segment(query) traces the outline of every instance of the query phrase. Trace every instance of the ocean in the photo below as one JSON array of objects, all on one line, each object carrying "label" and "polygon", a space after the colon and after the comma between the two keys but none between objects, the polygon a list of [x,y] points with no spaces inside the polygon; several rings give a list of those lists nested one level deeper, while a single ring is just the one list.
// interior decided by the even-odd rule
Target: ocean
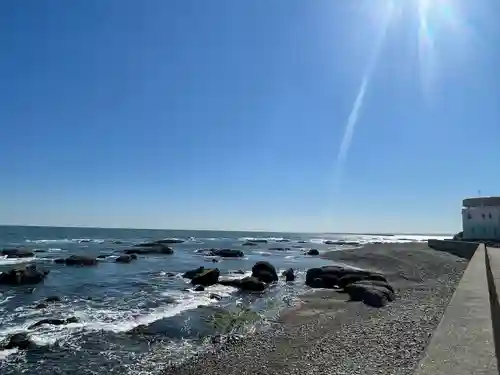
[{"label": "ocean", "polygon": [[[70,374],[74,375],[101,374],[159,374],[166,365],[184,360],[199,352],[212,349],[225,342],[259,330],[269,329],[282,309],[293,306],[308,289],[304,284],[306,269],[331,263],[320,256],[304,255],[304,249],[314,248],[323,253],[329,251],[340,251],[369,243],[426,241],[440,236],[412,235],[268,233],[258,232],[151,230],[0,226],[0,248],[24,247],[36,251],[34,258],[10,259],[0,256],[0,272],[21,264],[34,263],[51,271],[43,283],[33,286],[0,286],[0,343],[14,333],[27,332],[37,347],[26,351],[13,349],[0,351],[0,371],[1,375],[16,374]],[[253,264],[260,260],[267,260],[275,266],[279,274],[285,269],[293,268],[298,276],[294,283],[285,283],[283,279],[262,294],[243,293],[233,288],[217,285],[209,287],[202,291],[195,291],[188,280],[181,278],[184,272],[202,266],[219,268],[221,275],[239,277],[250,275]],[[183,239],[183,243],[171,245],[175,251],[173,255],[140,255],[138,259],[128,264],[115,263],[116,255],[138,243],[166,238]],[[94,267],[72,267],[54,263],[54,259],[73,254],[108,255]],[[243,250],[244,258],[219,258],[205,255],[199,251],[208,248],[227,248]],[[62,325],[42,325],[31,329],[27,328],[44,318],[65,318],[76,317],[79,322]],[[35,306],[49,296],[58,296],[61,300],[39,309]],[[241,246],[249,239],[268,240],[253,247]],[[323,244],[326,240],[355,242],[360,245]]]}]

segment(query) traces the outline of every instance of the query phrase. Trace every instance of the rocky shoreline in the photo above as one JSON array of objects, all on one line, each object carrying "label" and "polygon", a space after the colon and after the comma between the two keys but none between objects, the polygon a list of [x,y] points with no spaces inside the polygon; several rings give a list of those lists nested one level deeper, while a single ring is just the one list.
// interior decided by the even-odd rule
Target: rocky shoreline
[{"label": "rocky shoreline", "polygon": [[434,251],[421,243],[375,244],[352,250],[330,252],[324,256],[332,261],[383,273],[395,290],[396,300],[383,309],[378,309],[356,302],[350,303],[348,294],[336,291],[319,289],[304,296],[299,307],[283,312],[270,330],[247,337],[215,350],[200,355],[181,364],[165,368],[163,374],[254,374],[302,374],[306,373],[329,374],[411,374],[441,317],[467,264],[465,260],[446,253]]}]

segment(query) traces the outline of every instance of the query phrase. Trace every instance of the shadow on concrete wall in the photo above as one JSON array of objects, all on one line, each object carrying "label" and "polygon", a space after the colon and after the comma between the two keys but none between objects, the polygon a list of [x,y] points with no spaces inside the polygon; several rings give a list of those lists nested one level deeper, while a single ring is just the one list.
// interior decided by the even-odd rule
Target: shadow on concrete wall
[{"label": "shadow on concrete wall", "polygon": [[476,250],[480,243],[474,242],[469,242],[449,240],[442,240],[428,239],[428,246],[435,250],[447,252],[460,257],[470,260],[473,256]]}]

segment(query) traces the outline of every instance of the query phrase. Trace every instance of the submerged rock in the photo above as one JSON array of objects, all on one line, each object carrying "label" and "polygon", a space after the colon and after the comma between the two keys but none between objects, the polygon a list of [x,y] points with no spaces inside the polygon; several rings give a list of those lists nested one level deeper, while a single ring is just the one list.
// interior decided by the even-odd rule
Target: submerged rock
[{"label": "submerged rock", "polygon": [[275,242],[282,243],[286,243],[291,241],[288,239],[280,239]]},{"label": "submerged rock", "polygon": [[316,249],[310,249],[307,251],[307,255],[315,256],[319,255],[319,251]]},{"label": "submerged rock", "polygon": [[358,245],[361,243],[354,241],[345,241],[341,240],[337,241],[327,240],[323,242],[323,243],[327,245]]},{"label": "submerged rock", "polygon": [[61,302],[61,297],[57,296],[50,296],[45,299],[45,302],[52,303],[57,302]]},{"label": "submerged rock", "polygon": [[15,268],[10,270],[6,272],[0,273],[0,284],[13,285],[18,285],[35,284],[39,283],[44,280],[45,276],[49,273],[49,271],[37,269],[35,265],[30,265],[23,268]]},{"label": "submerged rock", "polygon": [[271,247],[273,248],[269,248],[268,250],[273,251],[290,251],[291,249],[287,247],[286,248],[280,247]]},{"label": "submerged rock", "polygon": [[0,253],[1,255],[6,256],[8,257],[6,258],[25,258],[32,257],[35,255],[33,251],[26,249],[21,249],[13,248],[11,249],[3,249]]},{"label": "submerged rock", "polygon": [[196,285],[196,288],[195,286],[194,291],[204,291],[205,289],[206,288],[202,285]]},{"label": "submerged rock", "polygon": [[267,244],[268,242],[268,240],[264,239],[253,239],[249,241],[252,241],[250,242],[257,243],[262,243]]},{"label": "submerged rock", "polygon": [[71,255],[70,257],[66,258],[59,258],[54,260],[55,263],[61,264],[65,264],[69,266],[92,266],[97,265],[97,259],[93,257],[77,255]]},{"label": "submerged rock", "polygon": [[7,343],[2,347],[5,349],[12,349],[17,348],[23,350],[29,349],[30,348],[34,346],[36,346],[30,339],[28,335],[29,334],[22,332],[24,333],[17,333],[12,335],[7,339]]},{"label": "submerged rock", "polygon": [[246,242],[241,245],[243,246],[257,246],[258,244],[252,241],[246,241]]},{"label": "submerged rock", "polygon": [[63,319],[53,319],[49,318],[47,319],[43,319],[28,327],[30,330],[38,327],[42,325],[61,325],[73,323],[77,323],[79,322],[78,318],[74,317],[69,317],[71,318]]},{"label": "submerged rock", "polygon": [[240,250],[224,249],[211,249],[209,255],[215,256],[226,257],[243,257],[244,253]]},{"label": "submerged rock", "polygon": [[163,240],[158,240],[149,242],[141,243],[134,246],[137,247],[156,247],[160,245],[173,244],[177,244],[185,242],[184,240],[176,239],[161,239]]},{"label": "submerged rock", "polygon": [[129,249],[125,249],[123,252],[128,255],[135,254],[143,255],[152,254],[165,254],[169,255],[174,253],[174,250],[171,248],[162,244],[154,244],[154,246],[149,246],[142,248],[138,248],[140,247]]},{"label": "submerged rock", "polygon": [[134,258],[131,256],[134,255],[136,257],[138,257],[134,254],[130,255],[121,255],[115,259],[115,262],[120,263],[130,263]]},{"label": "submerged rock", "polygon": [[269,283],[274,281],[278,281],[278,276],[276,270],[274,266],[268,262],[264,261],[258,261],[252,268],[252,276],[263,282]]},{"label": "submerged rock", "polygon": [[231,279],[219,280],[219,284],[229,286],[235,287],[245,291],[264,291],[268,285],[262,281],[253,276],[249,276],[241,279]]}]

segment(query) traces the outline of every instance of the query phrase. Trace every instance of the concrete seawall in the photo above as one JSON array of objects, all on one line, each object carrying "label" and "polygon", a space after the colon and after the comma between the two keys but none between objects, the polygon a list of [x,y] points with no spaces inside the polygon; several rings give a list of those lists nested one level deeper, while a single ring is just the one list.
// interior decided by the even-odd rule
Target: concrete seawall
[{"label": "concrete seawall", "polygon": [[[484,246],[480,245],[471,260],[426,350],[423,358],[416,369],[415,375],[468,375],[472,374],[489,375],[498,375],[494,333],[492,321],[491,305],[486,268],[486,251]],[[462,252],[465,247],[459,246],[457,251]],[[447,244],[446,251],[452,246]],[[498,265],[500,270],[500,256]]]},{"label": "concrete seawall", "polygon": [[479,242],[469,242],[449,240],[442,240],[428,239],[428,246],[435,250],[447,252],[460,257],[471,260],[473,257],[479,245]]}]

